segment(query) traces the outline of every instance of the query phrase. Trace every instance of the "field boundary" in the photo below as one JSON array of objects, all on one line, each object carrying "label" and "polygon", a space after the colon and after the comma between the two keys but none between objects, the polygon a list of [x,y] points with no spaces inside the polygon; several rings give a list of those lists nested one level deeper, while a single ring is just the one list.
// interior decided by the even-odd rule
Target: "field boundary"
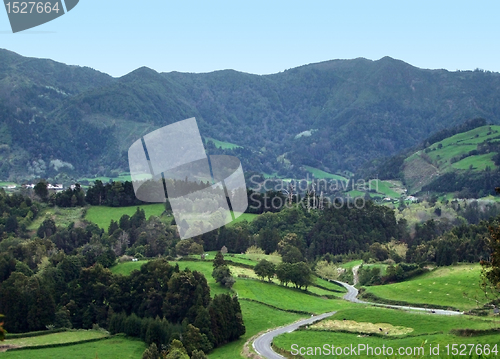
[{"label": "field boundary", "polygon": [[462,312],[459,309],[451,306],[443,306],[435,304],[421,303],[413,303],[402,301],[388,299],[380,297],[376,295],[365,290],[361,291],[360,289],[359,297],[369,300],[373,302],[372,304],[385,304],[399,306],[415,307],[419,307],[427,309],[436,309]]},{"label": "field boundary", "polygon": [[38,331],[23,333],[11,333],[13,334],[7,333],[7,334],[5,338],[6,340],[13,339],[26,338],[39,336],[57,333],[68,331],[70,331],[70,329],[64,328],[57,328],[59,329],[54,329],[42,331]]},{"label": "field boundary", "polygon": [[110,338],[115,337],[112,335],[108,335],[100,338],[95,338],[78,341],[69,342],[65,343],[45,344],[46,345],[35,345],[19,347],[8,348],[7,351],[15,351],[26,350],[39,349],[54,348],[68,346],[93,342],[110,339]]},{"label": "field boundary", "polygon": [[311,312],[301,311],[290,309],[285,309],[277,307],[273,305],[256,300],[248,298],[242,298],[238,297],[238,300],[243,300],[260,304],[278,310],[291,313],[298,314],[309,315],[313,315],[316,313]]}]

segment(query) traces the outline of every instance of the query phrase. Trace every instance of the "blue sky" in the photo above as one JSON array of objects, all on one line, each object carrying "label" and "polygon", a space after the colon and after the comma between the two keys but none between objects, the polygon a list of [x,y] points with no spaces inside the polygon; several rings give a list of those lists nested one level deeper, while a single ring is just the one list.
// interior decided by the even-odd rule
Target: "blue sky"
[{"label": "blue sky", "polygon": [[71,12],[51,22],[20,33],[12,34],[6,12],[0,9],[0,47],[31,57],[50,58],[67,64],[88,66],[115,76],[121,76],[141,66],[147,66],[161,72],[207,72],[223,69],[229,69],[258,74],[274,73],[305,64],[329,60],[362,57],[375,60],[388,55],[422,68],[443,68],[451,71],[481,69],[500,72],[499,19],[500,1],[466,1],[282,1],[152,0],[147,1],[81,0]]}]

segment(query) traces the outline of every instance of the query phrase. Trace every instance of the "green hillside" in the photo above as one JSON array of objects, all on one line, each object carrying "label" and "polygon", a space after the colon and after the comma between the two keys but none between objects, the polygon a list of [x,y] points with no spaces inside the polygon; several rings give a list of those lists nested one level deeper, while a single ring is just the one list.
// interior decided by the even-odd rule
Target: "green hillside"
[{"label": "green hillside", "polygon": [[445,173],[452,172],[462,172],[466,171],[479,172],[487,170],[493,170],[499,167],[495,165],[494,157],[498,152],[500,141],[500,126],[494,125],[488,125],[479,127],[469,131],[457,134],[442,140],[414,153],[404,161],[403,169],[404,177],[408,186],[412,192],[418,192],[420,189]]},{"label": "green hillside", "polygon": [[[470,118],[483,117],[494,123],[500,123],[499,111],[493,104],[500,104],[500,77],[495,74],[477,71],[450,72],[443,70],[423,70],[389,57],[375,61],[359,58],[352,60],[334,60],[297,67],[280,73],[260,76],[228,70],[197,74],[176,72],[162,73],[143,67],[117,79],[85,67],[69,66],[49,60],[28,58],[0,49],[0,93],[9,94],[15,89],[15,96],[0,95],[0,180],[18,181],[33,176],[58,180],[65,176],[73,179],[105,177],[128,170],[127,150],[134,141],[150,131],[190,117],[196,117],[202,137],[213,140],[216,153],[238,155],[246,172],[279,173],[284,179],[302,175],[305,163],[317,177],[331,178],[339,171],[355,171],[368,161],[393,155],[416,145],[434,132]],[[309,130],[310,136],[296,136]],[[286,153],[286,161],[279,160]],[[459,167],[468,166],[460,162]]]}]

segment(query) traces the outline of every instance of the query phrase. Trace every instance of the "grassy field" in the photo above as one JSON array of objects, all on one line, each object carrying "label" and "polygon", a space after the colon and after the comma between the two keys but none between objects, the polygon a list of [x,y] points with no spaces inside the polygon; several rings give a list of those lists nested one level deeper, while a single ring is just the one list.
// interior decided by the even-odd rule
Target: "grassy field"
[{"label": "grassy field", "polygon": [[352,270],[353,267],[359,265],[361,265],[363,262],[363,260],[356,260],[352,261],[349,262],[345,263],[344,263],[340,265],[341,267],[346,269],[347,270]]},{"label": "grassy field", "polygon": [[78,181],[83,181],[94,182],[98,180],[102,181],[104,184],[109,182],[112,181],[119,181],[123,182],[127,181],[131,181],[131,177],[129,172],[122,172],[116,177],[109,177],[105,176],[93,177],[83,177],[78,179]]},{"label": "grassy field", "polygon": [[84,208],[80,207],[70,208],[50,207],[52,208],[45,208],[41,210],[36,219],[28,226],[28,230],[37,230],[42,223],[45,219],[52,218],[55,222],[57,226],[61,226],[66,227],[72,222],[77,223],[82,220]]},{"label": "grassy field", "polygon": [[309,172],[314,175],[315,178],[320,179],[332,179],[344,182],[347,182],[347,178],[346,178],[342,176],[326,172],[317,168],[312,167],[308,166],[304,166],[305,169]]},{"label": "grassy field", "polygon": [[[236,280],[233,290],[242,298],[246,298],[260,301],[283,309],[292,310],[297,310],[309,300],[313,301],[317,310],[323,306],[326,308],[330,305],[323,299],[318,297],[312,296],[306,292],[280,286],[278,281],[274,278],[273,283],[264,282],[259,280],[252,269],[244,268],[230,265],[229,267]],[[204,274],[211,289],[211,294],[229,293],[229,290],[217,284],[211,275],[213,270],[212,261],[207,260],[205,261],[183,261],[171,262],[172,265],[178,264],[181,270],[187,268],[198,271]],[[327,290],[313,286],[309,287],[310,292],[321,296],[330,295],[342,296],[344,291],[341,287],[323,280],[317,278],[317,283],[331,290]],[[121,263],[111,267],[111,271],[116,274],[128,275],[134,270],[138,270],[147,261],[138,261]],[[291,301],[285,301],[282,306],[279,300],[280,296],[291,297]],[[209,252],[209,259],[214,256],[213,252]],[[234,258],[226,256],[227,260]]]},{"label": "grassy field", "polygon": [[[282,262],[281,256],[277,255],[255,254],[249,254],[243,253],[245,254],[226,254],[225,259],[240,263],[252,265],[256,265],[260,260],[265,259],[273,263],[278,264]],[[212,251],[214,252],[208,252],[215,257],[216,251]]]},{"label": "grassy field", "polygon": [[382,181],[377,179],[369,182],[369,189],[373,189],[377,191],[379,193],[383,194],[388,197],[396,198],[400,198],[401,193],[394,190],[399,188],[398,187],[398,186],[393,185],[391,182],[387,181]]},{"label": "grassy field", "polygon": [[[394,199],[400,198],[402,192],[403,194],[404,186],[398,181],[384,181],[376,179],[372,179],[374,180],[366,181],[365,186],[359,187],[354,187],[358,189],[351,190],[347,192],[350,196],[354,198],[359,197],[364,197],[366,192],[362,191],[363,190],[369,191],[375,189],[376,193],[372,192],[368,192],[371,197],[390,197]],[[351,186],[348,187],[351,188]]]},{"label": "grassy field", "polygon": [[381,275],[385,275],[386,274],[386,270],[388,266],[387,264],[376,263],[374,264],[363,264],[363,268],[368,268],[370,269],[374,268],[378,268],[380,269],[380,273]]},{"label": "grassy field", "polygon": [[0,188],[1,188],[14,185],[16,186],[20,186],[16,183],[12,182],[8,182],[0,181]]},{"label": "grassy field", "polygon": [[216,147],[223,149],[230,149],[241,148],[243,147],[229,142],[221,141],[211,138],[205,138],[205,143],[209,142],[207,141],[212,141]]},{"label": "grassy field", "polygon": [[289,288],[275,284],[249,279],[244,279],[238,278],[233,288],[240,298],[247,298],[275,306],[287,310],[305,311],[315,313],[321,313],[352,306],[353,304],[341,300],[329,299],[313,296],[303,291]]},{"label": "grassy field", "polygon": [[[291,345],[296,344],[300,347],[310,347],[322,346],[326,343],[343,347],[352,345],[356,346],[360,343],[374,347],[390,346],[396,350],[400,347],[420,347],[424,342],[425,354],[429,356],[429,343],[433,346],[440,345],[441,354],[446,354],[444,346],[448,344],[475,343],[488,344],[493,345],[498,343],[498,335],[485,335],[478,337],[461,337],[450,334],[450,330],[457,328],[490,329],[500,326],[499,320],[481,319],[476,317],[460,316],[435,316],[428,314],[410,313],[397,310],[371,307],[341,310],[326,320],[349,320],[356,321],[359,325],[359,332],[355,334],[330,331],[321,331],[303,330],[285,334],[276,338],[274,343],[279,347],[291,350]],[[395,326],[400,326],[413,329],[410,333],[396,336],[387,335],[383,332],[379,335],[364,335],[363,327],[371,323],[381,327],[386,323]],[[333,356],[322,355],[312,356],[305,355],[306,358],[328,358]],[[364,355],[360,357],[374,357]]]},{"label": "grassy field", "polygon": [[[113,220],[117,221],[125,214],[132,216],[135,212],[137,207],[144,209],[147,219],[152,215],[160,217],[164,210],[164,204],[160,203],[155,204],[141,205],[137,206],[121,207],[93,206],[89,207],[86,214],[85,219],[96,224],[103,229],[107,230],[112,219]],[[244,213],[228,224],[229,227],[245,220],[249,222],[253,221],[258,215],[254,214]],[[160,219],[166,223],[170,223],[174,216],[165,216]]]},{"label": "grassy field", "polygon": [[[367,287],[367,292],[375,294],[379,297],[394,300],[403,301],[411,303],[425,303],[444,306],[448,306],[464,310],[469,310],[477,307],[476,299],[481,306],[487,302],[483,292],[479,286],[480,282],[480,272],[481,270],[479,265],[460,265],[456,266],[438,268],[430,272],[407,281],[398,283],[380,286]],[[463,295],[467,292],[467,296]]]},{"label": "grassy field", "polygon": [[258,303],[242,300],[241,299],[240,304],[246,329],[246,333],[238,340],[225,345],[223,347],[215,349],[214,351],[209,354],[210,359],[230,359],[241,358],[240,353],[245,342],[254,335],[269,328],[278,327],[298,320],[305,317],[304,315],[280,311]]},{"label": "grassy field", "polygon": [[100,227],[107,230],[112,220],[118,221],[124,214],[131,216],[136,212],[136,208],[139,207],[144,210],[147,218],[148,218],[152,215],[159,216],[163,213],[164,209],[164,204],[160,203],[152,204],[136,206],[124,207],[91,206],[87,211],[85,219],[91,222],[95,223]]},{"label": "grassy field", "polygon": [[453,164],[452,163],[452,167],[456,169],[466,170],[470,169],[482,171],[486,169],[486,167],[495,168],[496,166],[492,158],[496,154],[494,153],[470,156],[459,161]]},{"label": "grassy field", "polygon": [[4,353],[0,353],[0,358],[11,359],[24,359],[28,358],[45,359],[90,359],[94,358],[105,359],[114,359],[118,358],[133,359],[141,358],[142,354],[146,347],[145,343],[137,339],[120,336],[118,336],[94,342],[71,345],[52,348],[46,348],[12,351],[8,351]]},{"label": "grassy field", "polygon": [[69,343],[87,340],[91,339],[102,338],[109,335],[105,332],[93,330],[76,330],[72,331],[69,331],[38,336],[24,338],[8,339],[8,334],[6,340],[2,344],[8,345],[12,345],[21,347],[28,346],[37,346],[44,345],[65,343]]},{"label": "grassy field", "polygon": [[317,285],[327,288],[332,291],[336,292],[341,293],[340,295],[346,294],[347,290],[342,286],[328,281],[318,277],[314,277],[314,284]]},{"label": "grassy field", "polygon": [[[287,292],[294,297],[298,296],[298,301],[303,300],[303,295],[310,295],[305,292],[292,290],[279,286],[279,281],[273,278],[273,283],[274,287],[269,287],[269,283],[260,281],[255,273],[252,269],[245,268],[229,265],[232,274],[240,285],[232,287],[240,297],[257,300],[265,302],[262,296],[255,297],[256,292],[263,291],[263,295],[266,296],[275,289],[281,293]],[[212,296],[218,294],[231,292],[229,290],[217,284],[211,275],[213,270],[212,261],[184,261],[172,262],[172,265],[178,264],[181,270],[188,268],[193,271],[195,270],[204,274],[211,289]],[[317,278],[318,284],[333,290],[327,290],[313,286],[308,287],[310,292],[321,296],[330,295],[334,295],[341,297],[344,293],[343,289],[336,285]],[[135,262],[129,262],[121,263],[112,267],[111,270],[114,274],[128,275],[134,270],[138,270],[147,261],[139,261]],[[277,304],[276,298],[272,298],[271,301],[266,303],[282,308],[287,309],[299,310],[297,306],[287,307],[282,307]],[[242,288],[242,293],[237,292],[237,288]],[[225,259],[233,259],[226,255]],[[209,259],[210,257],[213,252],[209,252]]]},{"label": "grassy field", "polygon": [[[169,263],[174,266],[178,264],[181,271],[187,268],[193,271],[197,271],[203,273],[206,278],[209,285],[211,289],[211,295],[213,296],[217,294],[225,293],[229,293],[228,289],[217,284],[211,275],[213,270],[212,261],[179,261]],[[134,270],[139,270],[142,265],[146,263],[146,261],[139,261],[135,262],[129,262],[121,263],[110,268],[114,274],[119,274],[127,276]]]},{"label": "grassy field", "polygon": [[[440,171],[445,171],[451,168],[467,170],[472,163],[474,170],[484,170],[488,164],[492,169],[496,167],[491,159],[494,154],[489,154],[470,156],[452,164],[450,160],[454,157],[466,154],[471,151],[477,149],[477,145],[487,140],[500,136],[500,126],[485,126],[479,127],[470,131],[454,135],[432,145],[428,149],[427,154],[432,161],[437,164]],[[424,150],[416,153],[408,158],[406,161],[412,161],[416,156],[420,156],[426,151]]]},{"label": "grassy field", "polygon": [[241,215],[231,222],[227,224],[228,227],[233,226],[238,223],[244,221],[252,222],[258,215],[256,214],[246,213],[242,213]]}]

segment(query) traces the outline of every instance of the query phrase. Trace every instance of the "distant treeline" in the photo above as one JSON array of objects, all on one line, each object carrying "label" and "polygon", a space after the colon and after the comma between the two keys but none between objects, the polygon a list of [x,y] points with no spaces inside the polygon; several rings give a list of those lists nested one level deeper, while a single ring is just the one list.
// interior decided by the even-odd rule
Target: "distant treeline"
[{"label": "distant treeline", "polygon": [[420,263],[433,262],[440,266],[445,266],[460,262],[478,263],[479,261],[488,259],[490,254],[486,239],[489,235],[488,226],[498,226],[498,219],[491,219],[487,221],[482,221],[478,224],[468,225],[462,225],[446,230],[447,227],[433,220],[430,220],[416,227],[417,231],[414,239],[409,242],[409,247],[406,256],[406,261],[410,263]]},{"label": "distant treeline", "polygon": [[422,187],[422,191],[445,192],[458,192],[455,197],[462,198],[478,198],[495,194],[495,188],[500,182],[500,170],[488,170],[480,172],[468,171],[464,173],[451,172],[447,172],[438,177],[429,184]]},{"label": "distant treeline", "polygon": [[0,217],[0,239],[6,236],[20,232],[24,232],[26,229],[38,215],[39,209],[38,203],[34,202],[28,197],[18,194],[7,195],[3,187],[0,191],[0,213],[3,213]]},{"label": "distant treeline", "polygon": [[143,265],[140,271],[133,271],[129,277],[115,275],[98,263],[89,267],[81,255],[52,255],[43,270],[32,271],[25,263],[3,254],[0,260],[1,267],[5,272],[5,267],[14,266],[11,273],[0,284],[0,312],[5,313],[5,328],[10,332],[22,332],[42,330],[51,325],[67,328],[91,328],[96,324],[103,328],[108,328],[112,333],[121,332],[142,338],[147,344],[167,345],[174,339],[181,339],[188,353],[198,349],[207,352],[216,347],[238,338],[245,333],[240,307],[237,299],[224,294],[210,298],[210,289],[203,274],[188,269],[181,271],[164,260],[151,261]]}]

